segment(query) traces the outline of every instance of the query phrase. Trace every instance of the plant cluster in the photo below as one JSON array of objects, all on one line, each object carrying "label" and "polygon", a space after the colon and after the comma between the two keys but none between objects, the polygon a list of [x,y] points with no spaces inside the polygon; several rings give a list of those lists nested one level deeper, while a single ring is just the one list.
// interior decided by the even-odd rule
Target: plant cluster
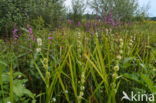
[{"label": "plant cluster", "polygon": [[[0,103],[47,103],[68,103],[74,102],[77,103],[120,103],[129,102],[126,100],[121,101],[122,96],[123,96],[122,92],[124,91],[129,94],[133,91],[135,93],[151,94],[156,92],[155,83],[155,79],[156,67],[155,63],[156,55],[156,50],[151,45],[151,34],[148,35],[148,31],[144,33],[136,27],[141,24],[136,24],[132,27],[119,29],[103,28],[106,30],[100,29],[92,34],[83,30],[79,28],[75,29],[71,29],[66,27],[54,31],[50,31],[45,28],[35,30],[29,28],[27,32],[22,33],[17,39],[17,34],[15,29],[14,31],[15,35],[15,39],[13,39],[8,42],[0,41],[0,49],[3,51],[0,51]],[[32,37],[36,39],[30,38]]]}]

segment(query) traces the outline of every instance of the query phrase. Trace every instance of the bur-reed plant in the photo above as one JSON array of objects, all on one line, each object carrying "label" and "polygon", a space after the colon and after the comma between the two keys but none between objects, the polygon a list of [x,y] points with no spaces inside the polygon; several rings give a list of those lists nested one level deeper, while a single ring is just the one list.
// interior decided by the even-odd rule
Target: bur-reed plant
[{"label": "bur-reed plant", "polygon": [[[121,101],[122,93],[124,91],[128,93],[131,91],[143,93],[142,92],[154,93],[155,91],[155,61],[156,55],[155,49],[151,45],[151,40],[148,34],[132,28],[130,29],[111,29],[105,30],[106,28],[101,29],[103,30],[98,29],[95,33],[86,32],[79,28],[71,29],[66,27],[66,28],[57,29],[54,31],[49,31],[48,29],[32,30],[37,40],[28,40],[25,32],[15,43],[14,41],[12,46],[13,50],[10,52],[6,51],[10,48],[6,46],[9,44],[0,44],[6,48],[0,52],[0,69],[0,80],[5,79],[4,74],[9,74],[10,79],[8,79],[7,86],[4,81],[0,81],[0,100],[5,98],[6,95],[10,98],[13,98],[12,101],[17,102],[52,103],[50,102],[63,103],[119,103],[119,102],[123,103],[127,101]],[[22,92],[22,96],[16,95],[22,91],[14,92],[15,85],[17,90],[23,84],[25,84],[24,89],[22,86],[22,90],[26,90],[27,92]],[[8,62],[4,59],[8,57],[9,52],[15,57],[12,62],[8,66]],[[22,72],[25,76],[22,75],[22,78],[18,79],[15,77],[16,72]],[[26,78],[28,78],[26,83],[21,81]],[[20,100],[16,99],[22,97],[24,98]],[[13,88],[6,89],[6,87],[12,87]],[[7,90],[7,94],[3,93]],[[37,50],[38,47],[41,50]],[[30,89],[29,93],[27,90]],[[18,80],[20,82],[18,85]]]}]

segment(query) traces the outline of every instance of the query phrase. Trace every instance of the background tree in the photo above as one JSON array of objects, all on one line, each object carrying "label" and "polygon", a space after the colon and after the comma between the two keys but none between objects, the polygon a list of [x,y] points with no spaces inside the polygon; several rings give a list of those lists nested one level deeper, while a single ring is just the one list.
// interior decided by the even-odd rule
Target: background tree
[{"label": "background tree", "polygon": [[119,20],[124,21],[132,19],[137,12],[139,7],[138,4],[137,0],[93,0],[91,4],[91,6],[97,14],[103,18],[104,17],[110,14],[111,13],[114,19]]},{"label": "background tree", "polygon": [[76,24],[79,22],[81,22],[83,15],[85,11],[85,7],[86,9],[84,1],[80,0],[72,0],[72,6],[70,16],[71,18],[74,22]]},{"label": "background tree", "polygon": [[63,5],[64,1],[62,0],[37,0],[39,1],[34,1],[33,9],[31,17],[34,19],[39,16],[42,17],[45,22],[46,25],[50,25],[54,27],[59,26],[59,24],[60,24],[62,20],[60,20],[66,17],[64,17],[65,13],[65,9]]},{"label": "background tree", "polygon": [[11,34],[12,31],[15,26],[20,27],[30,23],[31,25],[31,21],[38,18],[39,17],[43,18],[45,25],[50,25],[53,27],[59,26],[62,20],[61,19],[65,18],[64,15],[65,13],[63,3],[65,2],[62,0],[0,0],[0,33],[3,34]]},{"label": "background tree", "polygon": [[30,0],[0,0],[0,28],[1,34],[3,30],[3,33],[8,34],[12,31],[11,30],[15,24],[22,26],[27,20],[28,22],[29,16],[30,15],[28,15],[30,11],[31,4]]}]

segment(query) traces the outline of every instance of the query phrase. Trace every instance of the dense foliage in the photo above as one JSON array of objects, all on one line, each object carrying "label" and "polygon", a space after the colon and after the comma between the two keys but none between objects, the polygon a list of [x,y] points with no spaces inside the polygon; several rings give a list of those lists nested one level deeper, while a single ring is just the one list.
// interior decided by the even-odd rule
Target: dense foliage
[{"label": "dense foliage", "polygon": [[139,16],[144,13],[146,12],[142,10],[144,9],[140,10],[140,7],[138,5],[138,0],[92,0],[91,6],[97,14],[98,15],[102,17],[102,19],[106,19],[106,17],[112,15],[112,17],[114,20],[121,21],[132,21],[132,20],[135,16]]},{"label": "dense foliage", "polygon": [[45,24],[44,25],[48,26],[57,27],[59,26],[64,17],[64,12],[63,1],[61,0],[33,0],[35,1],[29,0],[0,0],[0,19],[0,33],[7,35],[12,33],[13,28],[18,27],[23,27],[27,25],[25,24],[31,24],[32,20],[34,19],[38,19],[38,17],[44,18],[43,19]]},{"label": "dense foliage", "polygon": [[85,4],[83,2],[85,1],[79,0],[73,0],[72,3],[72,9],[69,15],[69,18],[74,21],[75,24],[79,24],[77,23],[82,21],[83,14],[84,16],[85,8]]},{"label": "dense foliage", "polygon": [[[30,11],[31,7],[30,9],[31,6],[30,0],[0,0],[0,30],[2,33],[6,33],[8,34],[10,33],[12,28],[17,24],[17,25],[21,26],[27,21],[28,21],[29,18],[29,14],[31,10]],[[30,5],[28,5],[29,3]]]},{"label": "dense foliage", "polygon": [[[155,62],[156,56],[155,42],[156,44],[155,35],[156,31],[155,30],[156,23],[150,22],[144,22],[146,23],[129,25],[116,28],[106,28],[103,24],[103,27],[92,28],[90,25],[89,31],[84,31],[81,26],[76,29],[71,29],[66,27],[50,32],[47,28],[43,28],[40,30],[36,29],[30,34],[26,32],[21,35],[18,39],[16,38],[8,42],[0,41],[0,103],[31,103],[47,103],[51,102],[64,103],[69,103],[73,102],[78,103],[122,103],[129,102],[126,100],[121,101],[123,91],[129,94],[133,91],[135,93],[144,93],[151,94],[156,92],[155,84],[156,68]],[[96,32],[91,33],[94,28]],[[145,30],[144,28],[150,28]],[[33,38],[31,38],[33,34]]]},{"label": "dense foliage", "polygon": [[59,26],[61,22],[65,17],[64,18],[65,13],[63,5],[63,0],[37,0],[39,1],[34,1],[33,6],[33,11],[31,17],[35,19],[39,16],[42,17],[45,22],[46,27],[48,25],[50,25],[54,27]]},{"label": "dense foliage", "polygon": [[84,14],[85,4],[80,0],[74,0],[72,3],[72,9],[69,15],[67,15],[63,5],[64,0],[0,0],[0,32],[5,36],[11,36],[9,37],[4,37],[0,38],[0,103],[130,103],[128,102],[137,103],[155,103],[156,83],[156,28],[156,22],[142,19],[143,20],[138,22],[144,15],[137,16],[137,22],[124,22],[134,17],[137,6],[136,0],[95,0],[92,5],[93,8],[97,10],[97,14]]}]

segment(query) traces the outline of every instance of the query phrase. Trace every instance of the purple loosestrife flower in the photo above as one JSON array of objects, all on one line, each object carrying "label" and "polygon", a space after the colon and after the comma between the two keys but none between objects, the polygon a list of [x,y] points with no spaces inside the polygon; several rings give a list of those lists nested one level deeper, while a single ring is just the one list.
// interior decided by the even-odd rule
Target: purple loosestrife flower
[{"label": "purple loosestrife flower", "polygon": [[15,35],[13,36],[15,40],[17,40],[19,36],[17,35]]},{"label": "purple loosestrife flower", "polygon": [[15,27],[13,31],[12,30],[13,36],[13,37],[16,41],[19,37],[17,33],[18,31]]},{"label": "purple loosestrife flower", "polygon": [[29,38],[30,39],[34,41],[35,41],[36,38],[35,37],[33,34],[33,29],[29,26],[28,25],[27,30]]},{"label": "purple loosestrife flower", "polygon": [[31,27],[29,27],[28,30],[29,34],[32,34],[33,32]]},{"label": "purple loosestrife flower", "polygon": [[53,39],[52,35],[54,34],[50,33],[49,32],[49,36],[48,39],[51,40]]},{"label": "purple loosestrife flower", "polygon": [[16,28],[12,31],[14,35],[15,34],[16,34],[18,30]]},{"label": "purple loosestrife flower", "polygon": [[81,22],[79,21],[77,25],[77,26],[81,26]]},{"label": "purple loosestrife flower", "polygon": [[109,13],[105,15],[104,20],[105,23],[112,26],[117,26],[118,25],[118,21],[117,21],[113,18],[113,14],[111,10]]},{"label": "purple loosestrife flower", "polygon": [[49,40],[52,40],[54,38],[52,37],[48,37]]}]

